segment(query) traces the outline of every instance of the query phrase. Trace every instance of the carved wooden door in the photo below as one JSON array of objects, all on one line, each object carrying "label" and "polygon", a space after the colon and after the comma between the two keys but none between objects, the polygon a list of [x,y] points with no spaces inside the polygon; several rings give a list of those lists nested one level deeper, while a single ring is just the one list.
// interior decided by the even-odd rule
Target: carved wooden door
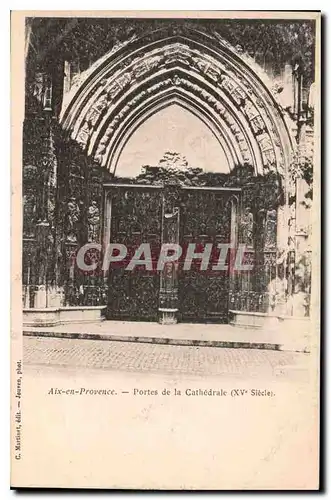
[{"label": "carved wooden door", "polygon": [[[111,198],[111,218],[110,241],[125,245],[128,251],[126,259],[110,270],[109,277],[109,294],[107,316],[111,319],[115,319],[151,321],[156,321],[158,316],[159,294],[160,282],[159,275],[156,271],[156,265],[161,243],[162,193],[158,188],[139,187],[117,187],[112,189]],[[148,266],[136,266],[133,271],[125,270],[135,251],[143,243],[149,243],[151,250],[151,264],[152,270],[148,270]]]},{"label": "carved wooden door", "polygon": [[[232,191],[207,188],[180,188],[174,191],[150,186],[125,186],[121,185],[111,188],[111,209],[110,242],[123,244],[127,249],[127,258],[112,267],[109,275],[108,318],[128,320],[156,321],[174,313],[178,321],[214,322],[228,322],[229,271],[212,269],[218,263],[219,253],[218,244],[231,245],[231,203]],[[161,281],[160,273],[157,269],[157,262],[162,243],[175,243],[171,236],[172,232],[180,234],[178,243],[182,246],[182,257],[174,276],[163,272]],[[202,252],[208,244],[212,246],[207,269],[200,269],[201,259],[195,258],[188,269],[184,269],[184,262],[189,244],[195,244],[194,253]],[[132,270],[125,269],[139,246],[147,243],[151,249],[150,268],[146,265],[146,255],[139,257],[145,260],[143,265],[136,267]],[[175,196],[174,204],[170,203],[171,195]],[[229,267],[229,251],[226,263]]]},{"label": "carved wooden door", "polygon": [[[228,322],[229,271],[216,271],[211,268],[217,264],[219,252],[217,245],[221,243],[230,245],[231,233],[231,205],[230,200],[231,192],[208,189],[183,189],[180,215],[180,241],[183,248],[183,253],[185,257],[187,247],[191,243],[195,244],[195,252],[202,252],[207,244],[213,244],[207,270],[200,270],[201,260],[194,259],[189,270],[182,270],[179,277],[179,286],[180,320],[194,322]],[[226,263],[228,266],[229,260],[228,256]]]}]

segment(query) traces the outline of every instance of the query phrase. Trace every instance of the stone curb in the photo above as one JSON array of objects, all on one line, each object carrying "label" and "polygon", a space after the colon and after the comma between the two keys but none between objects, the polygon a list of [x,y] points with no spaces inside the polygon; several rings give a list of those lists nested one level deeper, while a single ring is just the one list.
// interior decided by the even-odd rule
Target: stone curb
[{"label": "stone curb", "polygon": [[209,347],[230,348],[254,349],[275,350],[286,350],[282,344],[272,343],[250,342],[245,342],[226,340],[206,340],[184,339],[152,337],[136,336],[126,336],[107,334],[79,333],[67,332],[56,332],[44,330],[38,331],[26,330],[22,332],[24,336],[32,336],[54,338],[79,339],[80,340],[98,340],[109,341],[130,342],[156,344],[170,345],[187,346]]}]

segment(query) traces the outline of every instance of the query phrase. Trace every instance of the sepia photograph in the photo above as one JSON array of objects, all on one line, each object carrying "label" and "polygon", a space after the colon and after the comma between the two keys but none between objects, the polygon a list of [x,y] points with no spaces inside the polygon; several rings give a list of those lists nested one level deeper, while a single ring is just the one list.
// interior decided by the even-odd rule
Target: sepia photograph
[{"label": "sepia photograph", "polygon": [[11,115],[16,133],[12,137],[12,239],[15,243],[12,274],[12,488],[22,487],[175,490],[315,490],[319,489],[319,422],[320,136],[320,12],[172,12],[162,11],[32,12],[13,11],[12,16],[12,102],[19,103]]}]

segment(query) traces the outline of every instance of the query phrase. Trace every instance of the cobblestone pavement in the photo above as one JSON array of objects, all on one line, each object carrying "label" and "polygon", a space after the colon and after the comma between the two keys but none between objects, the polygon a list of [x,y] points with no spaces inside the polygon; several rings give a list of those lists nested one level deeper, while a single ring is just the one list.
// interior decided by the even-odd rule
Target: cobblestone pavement
[{"label": "cobblestone pavement", "polygon": [[166,345],[111,341],[66,339],[35,337],[24,337],[24,365],[41,365],[80,368],[93,368],[134,372],[200,375],[226,375],[277,378],[288,377],[302,380],[306,379],[309,355],[300,353],[250,349],[237,349]]}]

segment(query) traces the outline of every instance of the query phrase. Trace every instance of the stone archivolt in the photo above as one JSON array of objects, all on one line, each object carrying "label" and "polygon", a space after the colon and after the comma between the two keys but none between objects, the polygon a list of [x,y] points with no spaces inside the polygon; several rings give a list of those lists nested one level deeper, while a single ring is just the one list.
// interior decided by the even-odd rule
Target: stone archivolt
[{"label": "stone archivolt", "polygon": [[121,59],[116,52],[91,74],[75,93],[61,118],[64,128],[71,131],[72,137],[91,155],[111,171],[115,171],[119,154],[126,142],[137,126],[160,108],[177,101],[204,120],[220,142],[232,168],[236,165],[248,163],[253,165],[258,175],[272,171],[284,174],[286,153],[291,149],[291,140],[280,109],[267,88],[228,47],[218,45],[218,51],[193,40],[177,36],[162,40],[158,40],[146,46],[143,42],[141,49],[133,50],[130,43],[125,46]]}]

